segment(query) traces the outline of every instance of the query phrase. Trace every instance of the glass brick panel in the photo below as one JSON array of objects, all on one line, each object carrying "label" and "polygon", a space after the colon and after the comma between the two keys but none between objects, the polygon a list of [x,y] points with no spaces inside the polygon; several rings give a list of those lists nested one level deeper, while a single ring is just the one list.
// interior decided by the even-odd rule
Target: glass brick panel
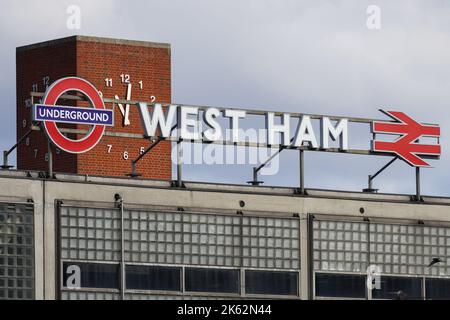
[{"label": "glass brick panel", "polygon": [[380,267],[383,273],[394,274],[422,274],[424,269],[424,262],[420,253],[422,238],[422,226],[416,225],[404,225],[375,223],[370,223],[370,251],[371,263]]},{"label": "glass brick panel", "polygon": [[[314,269],[320,271],[365,272],[368,265],[377,265],[383,274],[433,276],[446,277],[450,276],[450,266],[444,261],[450,261],[450,227],[438,227],[415,224],[399,224],[393,223],[336,221],[317,220],[313,221],[313,253]],[[442,262],[429,266],[434,258],[439,258]]]},{"label": "glass brick panel", "polygon": [[365,272],[368,265],[368,223],[364,222],[315,220],[313,223],[313,261],[315,270],[326,271],[361,272]]},{"label": "glass brick panel", "polygon": [[120,211],[111,209],[72,207],[61,207],[60,213],[61,237],[61,259],[87,260],[108,261],[119,261],[121,249],[120,232]]},{"label": "glass brick panel", "polygon": [[34,299],[34,213],[34,208],[32,204],[0,203],[0,300],[11,299]]},{"label": "glass brick panel", "polygon": [[125,260],[130,262],[199,265],[239,267],[241,266],[263,268],[295,269],[299,268],[299,219],[258,217],[249,217],[181,212],[165,212],[125,211],[125,241]]},{"label": "glass brick panel", "polygon": [[291,269],[298,269],[300,264],[299,251],[299,220],[294,218],[249,217],[243,216],[243,267],[262,268]]},{"label": "glass brick panel", "polygon": [[61,299],[64,300],[120,300],[121,298],[119,293],[105,292],[83,291],[77,291],[71,290],[69,291],[62,291],[61,295]]},{"label": "glass brick panel", "polygon": [[[424,267],[423,272],[424,275],[431,276],[450,277],[450,256],[450,228],[442,227],[422,226],[423,230],[423,238],[422,247],[418,250],[422,254]],[[442,262],[434,264],[430,267],[428,266],[434,258],[439,258]]]}]

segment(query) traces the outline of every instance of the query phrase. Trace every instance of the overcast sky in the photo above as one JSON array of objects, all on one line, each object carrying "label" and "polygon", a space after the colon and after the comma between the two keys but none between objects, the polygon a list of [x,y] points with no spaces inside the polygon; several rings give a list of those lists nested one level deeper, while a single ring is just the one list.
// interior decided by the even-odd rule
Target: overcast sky
[{"label": "overcast sky", "polygon": [[[403,111],[422,122],[441,124],[443,153],[440,161],[431,161],[434,168],[422,170],[422,189],[425,194],[450,196],[450,1],[440,0],[415,1],[309,0],[275,1],[164,0],[160,1],[138,0],[122,1],[0,0],[1,47],[0,52],[2,112],[0,123],[0,149],[8,149],[15,141],[15,47],[75,34],[172,43],[173,102],[364,117],[383,118],[377,109],[384,108]],[[308,152],[306,156],[306,187],[360,190],[367,185],[367,175],[378,170],[390,158],[342,155]],[[251,166],[234,166],[225,168],[202,166],[185,166],[185,179],[192,180],[243,183],[251,178]],[[414,193],[414,169],[399,160],[374,182],[383,192]],[[296,186],[298,178],[298,152],[285,150],[280,159],[282,167],[278,175],[261,178],[269,185]],[[71,3],[81,7],[81,30],[70,30],[66,28],[67,8]],[[381,10],[381,29],[369,30],[366,23],[369,16],[366,11],[369,5],[377,5]]]}]

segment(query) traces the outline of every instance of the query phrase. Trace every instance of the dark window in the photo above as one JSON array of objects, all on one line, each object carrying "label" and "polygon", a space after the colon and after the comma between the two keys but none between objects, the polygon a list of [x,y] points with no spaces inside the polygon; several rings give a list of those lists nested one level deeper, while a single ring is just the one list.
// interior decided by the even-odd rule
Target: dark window
[{"label": "dark window", "polygon": [[223,269],[195,268],[185,268],[185,287],[186,291],[197,292],[211,292],[234,293],[239,293],[239,270]]},{"label": "dark window", "polygon": [[449,279],[426,278],[426,299],[441,300],[449,300],[450,298],[450,279]]},{"label": "dark window", "polygon": [[80,269],[80,283],[82,288],[108,288],[119,289],[119,264],[109,264],[89,263],[63,262],[63,286],[67,288],[67,284],[69,277],[74,276],[76,271],[68,270],[68,266],[78,266]]},{"label": "dark window", "polygon": [[321,297],[330,297],[353,298],[366,298],[366,280],[365,276],[359,275],[336,274],[332,274],[316,273],[315,278],[315,290],[316,296]]},{"label": "dark window", "polygon": [[148,266],[126,265],[126,285],[127,289],[146,290],[158,290],[181,291],[181,279],[180,281],[181,268],[174,267]]},{"label": "dark window", "polygon": [[372,299],[390,299],[395,300],[418,299],[422,299],[422,279],[420,278],[396,277],[388,276],[381,276],[380,282],[381,288],[372,290]]},{"label": "dark window", "polygon": [[298,273],[294,272],[281,272],[265,271],[261,271],[245,270],[245,287],[246,293],[255,294],[262,294],[285,295],[297,295],[298,291],[297,289],[298,285]]}]

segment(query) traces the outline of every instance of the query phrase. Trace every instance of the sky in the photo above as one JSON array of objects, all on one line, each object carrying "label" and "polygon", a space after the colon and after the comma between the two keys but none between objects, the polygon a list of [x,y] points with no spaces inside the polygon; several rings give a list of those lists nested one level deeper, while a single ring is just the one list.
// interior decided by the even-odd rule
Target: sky
[{"label": "sky", "polygon": [[[0,118],[0,149],[7,149],[15,143],[15,47],[76,34],[170,43],[172,50],[172,101],[176,103],[221,106],[372,118],[383,118],[380,108],[402,111],[421,122],[440,123],[442,154],[440,161],[432,161],[433,168],[422,170],[422,194],[450,196],[450,2],[443,0],[374,1],[356,0],[244,0],[240,1],[220,0],[132,0],[128,1],[108,0],[21,0],[1,0],[0,5],[0,69],[0,92],[3,112]],[[360,190],[367,186],[367,176],[374,173],[391,158],[386,157],[360,156],[311,152],[305,152],[305,187],[347,190]],[[225,166],[185,165],[184,180],[242,184],[251,179],[251,165],[229,165]],[[415,194],[414,169],[398,160],[373,182],[381,192]],[[260,177],[266,185],[298,186],[298,151],[284,151],[280,156],[280,170],[276,175]],[[67,7],[77,5],[81,11],[80,30],[67,29]],[[372,12],[366,12],[373,4],[380,9],[379,29],[367,28]]]}]

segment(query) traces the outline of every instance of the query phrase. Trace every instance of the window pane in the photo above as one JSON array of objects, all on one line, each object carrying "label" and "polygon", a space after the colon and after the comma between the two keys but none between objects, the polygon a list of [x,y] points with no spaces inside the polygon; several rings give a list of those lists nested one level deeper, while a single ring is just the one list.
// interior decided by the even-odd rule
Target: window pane
[{"label": "window pane", "polygon": [[245,270],[245,283],[246,293],[255,294],[262,294],[285,295],[298,295],[298,273],[294,272],[282,272],[260,271],[255,271]]},{"label": "window pane", "polygon": [[76,271],[68,270],[69,266],[75,266],[79,267],[80,273],[80,283],[82,288],[108,288],[119,289],[119,264],[101,264],[87,263],[67,262],[63,262],[63,286],[66,287],[69,279],[70,281],[69,277],[74,276]]},{"label": "window pane", "polygon": [[416,299],[422,299],[422,279],[418,278],[396,277],[382,276],[380,280],[381,282],[381,289],[373,289],[372,294],[373,299],[391,299],[395,300]]},{"label": "window pane", "polygon": [[173,267],[145,266],[126,265],[126,285],[127,289],[148,290],[158,290],[181,291],[181,282],[180,278],[181,268]]},{"label": "window pane", "polygon": [[354,298],[366,298],[366,283],[365,276],[356,275],[334,274],[326,274],[316,273],[315,284],[316,296],[321,297],[331,297]]},{"label": "window pane", "polygon": [[235,293],[239,293],[239,270],[221,269],[193,268],[185,268],[185,287],[186,291],[199,292],[212,292]]},{"label": "window pane", "polygon": [[449,300],[450,298],[450,279],[433,279],[429,278],[431,279],[426,279],[426,299],[443,300]]}]

